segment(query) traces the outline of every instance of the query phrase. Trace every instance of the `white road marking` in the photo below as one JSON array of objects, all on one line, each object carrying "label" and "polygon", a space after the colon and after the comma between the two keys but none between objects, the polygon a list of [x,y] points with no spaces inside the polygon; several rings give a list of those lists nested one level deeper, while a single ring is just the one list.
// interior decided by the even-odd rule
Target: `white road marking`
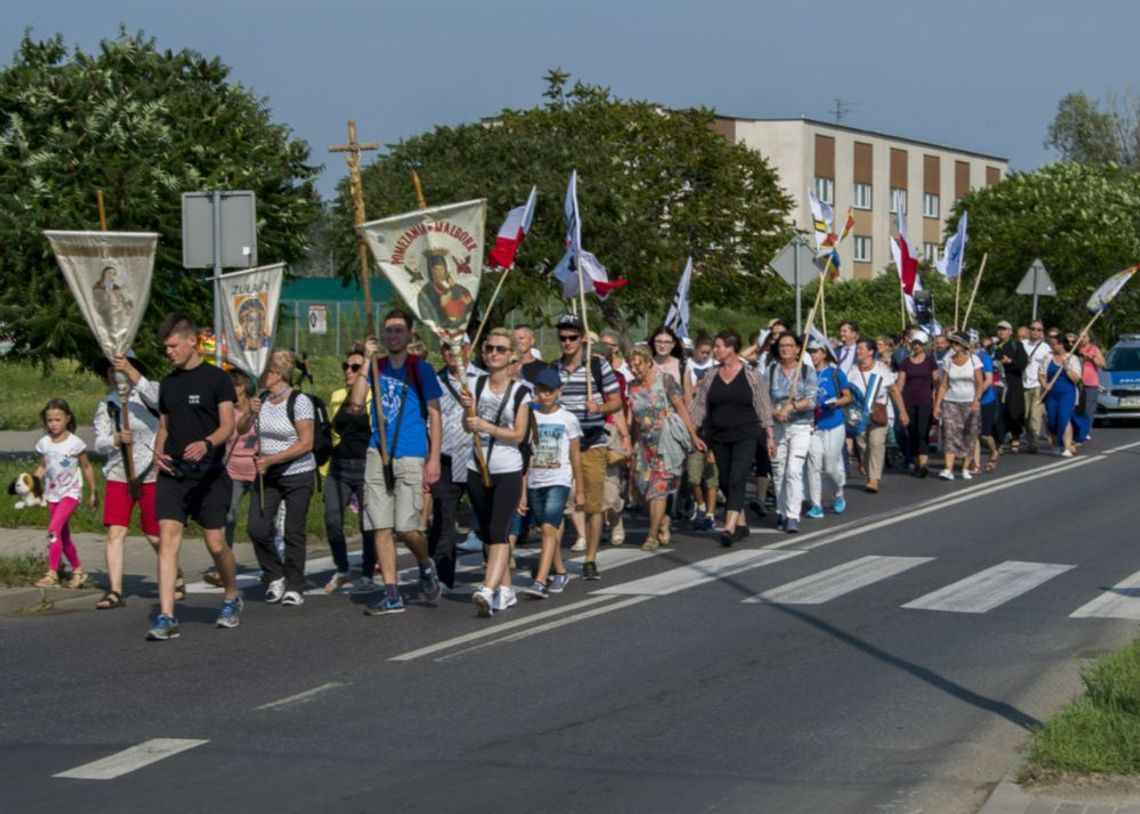
[{"label": "white road marking", "polygon": [[1110,455],[1122,451],[1140,446],[1140,441],[1139,441],[1111,448],[1100,453],[1103,455]]},{"label": "white road marking", "polygon": [[1047,581],[1076,567],[1072,565],[1011,561],[1005,561],[903,605],[904,608],[962,613],[985,613],[1037,587]]},{"label": "white road marking", "polygon": [[749,570],[801,555],[803,551],[772,551],[768,549],[746,549],[734,551],[682,566],[654,575],[594,591],[595,595],[663,596],[711,582]]},{"label": "white road marking", "polygon": [[52,777],[61,778],[91,780],[111,780],[190,749],[206,744],[209,740],[162,738],[155,738],[112,755],[54,775]]},{"label": "white road marking", "polygon": [[317,695],[330,690],[345,686],[342,682],[330,682],[300,693],[277,700],[254,708],[255,711],[273,709],[277,709],[299,703],[306,702]]},{"label": "white road marking", "polygon": [[[555,616],[587,608],[610,600],[609,596],[592,596],[582,600],[554,607],[549,610],[503,622],[489,622],[488,627],[397,655],[390,658],[391,661],[410,661],[473,641],[498,635],[505,631]],[[529,601],[520,598],[520,603]]]},{"label": "white road marking", "polygon": [[619,610],[650,600],[653,596],[643,595],[628,598],[566,617],[549,622],[470,647],[439,657],[436,661],[445,662],[484,648],[500,644],[515,642],[560,627]]},{"label": "white road marking", "polygon": [[863,557],[808,576],[741,601],[748,603],[762,603],[818,605],[903,572],[935,559],[931,557],[898,557],[873,555]]},{"label": "white road marking", "polygon": [[1104,592],[1072,613],[1070,618],[1112,618],[1134,620],[1140,620],[1140,572],[1136,572],[1114,586],[1111,590]]}]

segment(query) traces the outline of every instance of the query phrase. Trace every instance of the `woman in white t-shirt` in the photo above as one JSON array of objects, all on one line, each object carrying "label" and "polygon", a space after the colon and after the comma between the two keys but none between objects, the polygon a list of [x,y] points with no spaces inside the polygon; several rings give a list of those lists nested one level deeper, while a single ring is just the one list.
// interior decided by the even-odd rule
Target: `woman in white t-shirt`
[{"label": "woman in white t-shirt", "polygon": [[[938,476],[945,480],[953,480],[956,458],[966,458],[973,454],[980,427],[980,402],[985,389],[983,363],[972,353],[970,339],[959,331],[947,336],[952,349],[942,364],[942,373],[934,401],[933,416],[941,423],[944,468]],[[962,473],[964,479],[973,478],[969,468],[964,466]]]},{"label": "woman in white t-shirt", "polygon": [[[316,461],[312,451],[314,442],[315,412],[311,399],[291,387],[291,377],[295,361],[292,351],[279,349],[272,352],[262,383],[265,389],[260,398],[250,400],[250,410],[255,415],[259,451],[255,461],[259,479],[264,483],[253,490],[250,506],[248,527],[258,561],[268,582],[265,598],[267,602],[295,606],[303,604],[306,551],[306,517],[315,486]],[[279,554],[274,542],[276,517],[282,500],[285,504],[284,557]]]},{"label": "woman in white t-shirt", "polygon": [[859,388],[863,395],[867,417],[865,431],[856,438],[856,445],[867,476],[866,491],[872,493],[879,491],[884,464],[888,429],[893,422],[895,409],[904,428],[909,421],[903,400],[897,384],[897,375],[883,362],[875,358],[876,340],[862,337],[856,344],[856,364],[852,365],[848,377],[849,383]]},{"label": "woman in white t-shirt", "polygon": [[[477,380],[472,392],[460,395],[468,413],[464,419],[464,429],[477,434],[489,473],[491,485],[484,484],[474,449],[468,466],[467,491],[487,549],[487,560],[484,583],[471,598],[484,618],[518,603],[511,585],[509,531],[514,513],[525,511],[523,475],[524,463],[519,447],[529,429],[530,396],[526,386],[510,378],[509,367],[514,341],[512,332],[504,328],[495,328],[488,333],[482,348],[484,365],[489,374]],[[470,407],[475,407],[475,415],[471,415]]]}]

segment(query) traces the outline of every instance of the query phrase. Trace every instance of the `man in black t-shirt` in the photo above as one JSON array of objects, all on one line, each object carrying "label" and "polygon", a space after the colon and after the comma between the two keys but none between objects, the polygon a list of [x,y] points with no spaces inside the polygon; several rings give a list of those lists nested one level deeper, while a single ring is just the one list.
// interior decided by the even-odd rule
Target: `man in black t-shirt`
[{"label": "man in black t-shirt", "polygon": [[242,601],[237,588],[234,555],[225,542],[224,529],[232,488],[224,463],[224,448],[233,431],[235,393],[231,378],[222,369],[204,363],[197,351],[197,331],[192,321],[182,314],[172,314],[161,323],[156,334],[175,370],[161,381],[159,398],[160,424],[155,440],[156,460],[159,471],[156,486],[156,512],[160,528],[158,581],[160,612],[147,634],[147,640],[165,640],[179,637],[179,626],[174,611],[179,551],[187,518],[192,518],[202,527],[205,540],[222,581],[225,595],[216,625],[225,629],[239,626]]}]

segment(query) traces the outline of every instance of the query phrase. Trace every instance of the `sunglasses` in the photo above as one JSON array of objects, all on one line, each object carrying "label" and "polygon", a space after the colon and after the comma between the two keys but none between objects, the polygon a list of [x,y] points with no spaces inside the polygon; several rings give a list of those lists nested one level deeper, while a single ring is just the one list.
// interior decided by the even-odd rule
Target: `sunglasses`
[{"label": "sunglasses", "polygon": [[510,346],[486,344],[484,347],[484,351],[488,353],[496,353],[505,354],[510,352],[511,350]]},{"label": "sunglasses", "polygon": [[357,374],[362,369],[363,365],[359,363],[354,363],[350,364],[346,362],[341,364],[342,371],[346,372],[351,371]]},{"label": "sunglasses", "polygon": [[558,335],[558,342],[572,342],[580,340],[580,335]]}]

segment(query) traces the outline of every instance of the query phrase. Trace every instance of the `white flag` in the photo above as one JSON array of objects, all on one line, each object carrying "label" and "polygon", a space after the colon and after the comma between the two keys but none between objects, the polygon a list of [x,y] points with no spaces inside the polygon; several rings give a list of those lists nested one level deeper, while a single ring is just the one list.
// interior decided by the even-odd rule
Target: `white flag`
[{"label": "white flag", "polygon": [[281,263],[222,275],[219,286],[225,358],[253,377],[260,377],[268,362],[276,329],[285,264]]},{"label": "white flag", "polygon": [[126,353],[131,347],[148,303],[158,238],[156,233],[44,231],[59,265],[84,317],[94,334],[103,353],[108,357]]},{"label": "white flag", "polygon": [[582,296],[577,264],[581,264],[582,280],[586,293],[593,293],[601,300],[605,300],[614,289],[625,285],[627,281],[621,278],[610,283],[607,269],[594,254],[583,249],[581,245],[581,222],[577,196],[577,172],[573,169],[564,201],[564,214],[567,226],[566,252],[553,271],[554,277],[562,283],[564,300]]},{"label": "white flag", "polygon": [[674,330],[678,337],[685,338],[689,337],[689,295],[693,266],[691,255],[687,262],[665,320],[665,324]]},{"label": "white flag", "polygon": [[483,266],[485,214],[485,198],[421,210],[367,223],[359,227],[382,272],[419,319],[440,337],[450,341],[457,341],[465,332],[477,298]]}]

